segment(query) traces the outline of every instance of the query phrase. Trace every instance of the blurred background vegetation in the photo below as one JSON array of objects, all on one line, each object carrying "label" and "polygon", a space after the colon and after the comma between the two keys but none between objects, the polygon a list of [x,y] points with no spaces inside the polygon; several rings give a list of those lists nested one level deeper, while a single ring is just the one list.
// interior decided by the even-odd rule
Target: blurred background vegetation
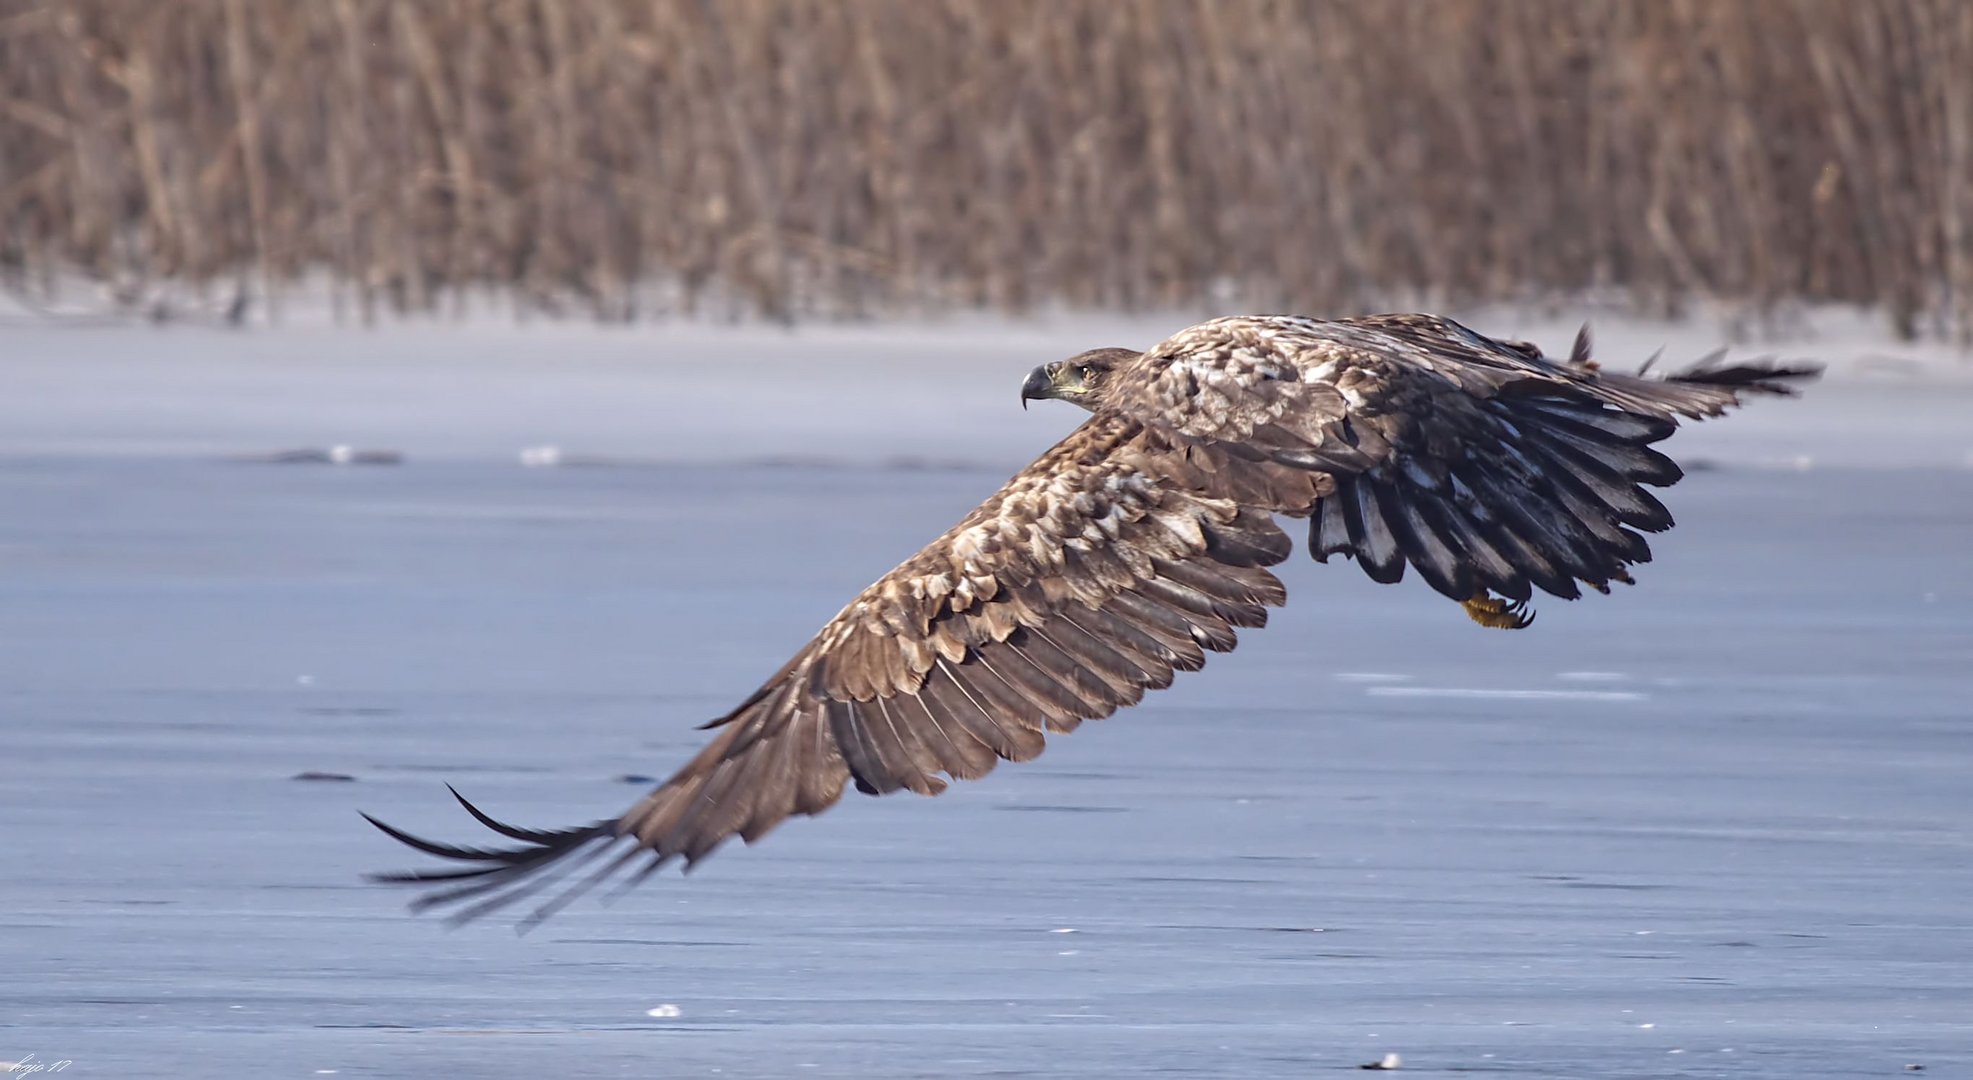
[{"label": "blurred background vegetation", "polygon": [[1699,301],[1756,319],[1827,301],[1880,309],[1901,334],[1973,338],[1973,2],[1965,0],[135,0],[0,0],[0,280],[19,297],[47,299],[83,279],[139,311],[199,303],[257,318],[303,283],[320,283],[350,317],[452,309],[479,295],[613,320],[686,311],[791,318],[967,308],[1282,309],[1334,314],[1368,308],[1604,298],[1669,315]]}]

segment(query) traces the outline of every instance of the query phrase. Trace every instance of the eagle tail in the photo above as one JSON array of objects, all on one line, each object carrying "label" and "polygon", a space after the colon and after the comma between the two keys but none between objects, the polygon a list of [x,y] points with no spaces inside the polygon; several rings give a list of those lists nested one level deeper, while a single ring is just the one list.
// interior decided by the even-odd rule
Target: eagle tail
[{"label": "eagle tail", "polygon": [[1722,364],[1723,349],[1678,372],[1662,377],[1648,374],[1650,364],[1635,374],[1600,371],[1579,386],[1593,397],[1627,411],[1665,419],[1703,419],[1717,416],[1742,403],[1743,395],[1793,396],[1799,393],[1799,384],[1820,376],[1820,365],[1783,363],[1761,360]]}]

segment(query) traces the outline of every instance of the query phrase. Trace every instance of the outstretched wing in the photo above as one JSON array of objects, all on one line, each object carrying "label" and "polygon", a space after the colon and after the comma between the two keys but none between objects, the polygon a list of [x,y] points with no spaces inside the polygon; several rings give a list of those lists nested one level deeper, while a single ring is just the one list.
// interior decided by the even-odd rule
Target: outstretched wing
[{"label": "outstretched wing", "polygon": [[[849,783],[870,794],[906,789],[925,794],[1041,752],[1044,734],[1107,715],[1235,644],[1235,628],[1260,626],[1285,594],[1266,568],[1286,558],[1290,545],[1272,515],[1310,516],[1313,555],[1348,554],[1379,581],[1398,581],[1408,564],[1444,594],[1465,601],[1484,588],[1520,601],[1535,587],[1573,598],[1580,582],[1602,590],[1650,555],[1641,533],[1670,527],[1671,516],[1644,488],[1678,480],[1679,468],[1650,447],[1684,418],[1717,415],[1747,392],[1780,393],[1807,370],[1753,366],[1697,368],[1662,380],[1604,373],[1588,360],[1585,340],[1566,363],[1427,315],[1322,322],[1292,317],[1221,319],[1185,331],[1112,373],[1097,414],[937,541],[864,591],[768,682],[724,718],[705,750],[621,817],[561,831],[515,829],[466,806],[477,821],[519,845],[490,850],[429,842],[375,822],[405,844],[464,866],[383,876],[383,880],[435,886],[417,906],[452,906],[466,920],[559,885],[526,926],[615,873],[633,883],[675,858],[693,864],[735,834],[750,843],[790,816],[816,814],[836,803]],[[575,866],[616,848],[616,858],[571,881]]]},{"label": "outstretched wing", "polygon": [[1589,358],[1586,333],[1565,362],[1549,359],[1533,346],[1490,339],[1448,319],[1423,315],[1389,315],[1331,321],[1282,316],[1223,318],[1181,332],[1113,375],[1105,402],[1117,412],[1248,464],[1246,475],[1278,476],[1282,467],[1324,473],[1329,479],[1312,502],[1274,508],[1311,517],[1310,551],[1320,561],[1338,553],[1355,558],[1375,581],[1398,582],[1409,564],[1440,593],[1464,601],[1486,590],[1525,601],[1535,586],[1566,599],[1580,596],[1579,582],[1604,592],[1612,581],[1631,581],[1626,567],[1651,559],[1643,534],[1670,528],[1673,518],[1646,487],[1670,485],[1683,474],[1673,461],[1650,447],[1673,432],[1679,419],[1718,416],[1747,393],[1791,394],[1787,381],[1815,375],[1815,368],[1703,364],[1663,379],[1605,372]]},{"label": "outstretched wing", "polygon": [[[1098,416],[1073,432],[950,531],[865,590],[774,676],[735,710],[707,726],[718,730],[703,751],[621,817],[567,830],[541,831],[507,827],[466,805],[480,823],[520,844],[503,850],[438,844],[371,821],[412,848],[464,864],[458,868],[385,875],[382,880],[434,885],[417,906],[452,905],[464,921],[561,884],[530,923],[620,870],[635,882],[672,859],[695,863],[735,834],[750,843],[790,816],[816,814],[836,803],[849,783],[866,792],[939,793],[950,779],[982,777],[1001,759],[1023,761],[1042,752],[1045,731],[1064,732],[1113,712],[1235,644],[1235,628],[1263,626],[1267,608],[1286,599],[1279,581],[1265,569],[1288,557],[1290,542],[1266,510],[1216,495],[1195,449],[1126,418]],[[1303,502],[1319,496],[1324,476],[1304,473],[1292,480]],[[559,873],[613,848],[618,855],[580,877]]]}]

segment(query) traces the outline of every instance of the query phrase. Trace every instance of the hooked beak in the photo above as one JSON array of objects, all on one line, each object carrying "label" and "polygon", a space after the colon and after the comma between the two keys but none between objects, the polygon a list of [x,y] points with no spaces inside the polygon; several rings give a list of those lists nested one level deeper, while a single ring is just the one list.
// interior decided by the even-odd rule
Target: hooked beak
[{"label": "hooked beak", "polygon": [[1021,403],[1025,411],[1030,400],[1046,400],[1054,397],[1054,385],[1046,364],[1032,370],[1023,383],[1021,389]]}]

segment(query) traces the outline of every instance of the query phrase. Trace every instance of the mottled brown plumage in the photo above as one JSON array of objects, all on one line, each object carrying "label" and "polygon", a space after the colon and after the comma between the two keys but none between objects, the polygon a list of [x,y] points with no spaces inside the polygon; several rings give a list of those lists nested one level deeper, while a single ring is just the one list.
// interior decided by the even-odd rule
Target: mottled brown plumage
[{"label": "mottled brown plumage", "polygon": [[[1104,348],[1035,370],[1021,396],[1070,400],[1094,414],[952,529],[857,596],[784,667],[730,713],[706,725],[717,733],[696,757],[620,817],[562,831],[517,830],[466,807],[479,822],[522,845],[493,851],[433,843],[375,823],[404,844],[467,866],[382,876],[385,881],[439,884],[417,906],[450,905],[466,920],[563,883],[528,919],[536,922],[585,889],[638,862],[631,883],[676,858],[690,866],[733,835],[752,843],[788,817],[823,812],[851,785],[874,795],[905,789],[926,795],[1042,752],[1044,736],[1107,715],[1234,646],[1238,629],[1262,626],[1286,593],[1268,569],[1291,553],[1277,517],[1308,518],[1313,557],[1351,556],[1377,581],[1397,582],[1409,567],[1487,626],[1525,626],[1524,603],[1536,588],[1566,598],[1631,579],[1626,569],[1651,557],[1641,533],[1669,528],[1672,517],[1644,488],[1678,480],[1678,466],[1651,448],[1683,419],[1717,416],[1747,392],[1783,393],[1810,368],[1702,366],[1664,379],[1609,373],[1589,360],[1587,337],[1561,362],[1526,344],[1492,340],[1438,316],[1394,315],[1329,321],[1283,316],[1224,318],[1186,329],[1145,353]],[[586,877],[556,873],[616,846],[624,850]]]}]

